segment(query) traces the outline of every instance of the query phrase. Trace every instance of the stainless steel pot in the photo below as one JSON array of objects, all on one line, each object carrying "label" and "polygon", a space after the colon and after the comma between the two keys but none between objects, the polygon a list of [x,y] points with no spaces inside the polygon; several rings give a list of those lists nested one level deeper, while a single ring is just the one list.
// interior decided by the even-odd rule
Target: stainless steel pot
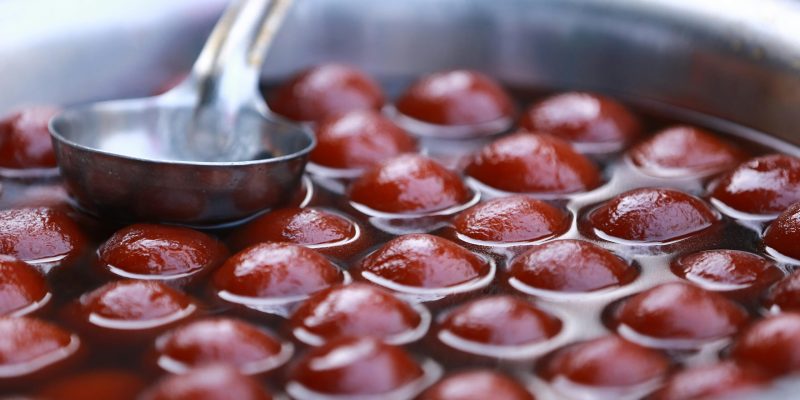
[{"label": "stainless steel pot", "polygon": [[[800,24],[800,3],[786,0],[730,0],[726,1],[644,0],[298,0],[263,69],[266,79],[278,78],[301,67],[324,61],[338,60],[356,64],[379,77],[408,77],[453,66],[480,69],[511,84],[596,90],[655,104],[686,108],[748,127],[800,144]],[[221,0],[145,0],[7,1],[0,5],[0,113],[20,104],[34,102],[77,103],[101,99],[151,94],[157,86],[190,65],[225,2]]]}]

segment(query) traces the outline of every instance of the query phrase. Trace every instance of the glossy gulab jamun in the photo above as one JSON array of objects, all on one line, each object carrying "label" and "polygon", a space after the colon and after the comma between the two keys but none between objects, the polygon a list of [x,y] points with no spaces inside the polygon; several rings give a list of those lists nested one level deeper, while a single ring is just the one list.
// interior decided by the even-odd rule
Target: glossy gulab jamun
[{"label": "glossy gulab jamun", "polygon": [[41,273],[28,264],[13,257],[0,255],[0,316],[21,316],[37,311],[49,303],[52,295],[47,283]]},{"label": "glossy gulab jamun", "polygon": [[439,211],[463,204],[470,199],[470,191],[462,181],[459,175],[431,159],[422,155],[408,154],[392,158],[368,170],[351,185],[349,192],[351,201],[378,211],[392,213],[422,213]]},{"label": "glossy gulab jamun", "polygon": [[357,169],[362,170],[375,165],[386,159],[405,153],[415,152],[416,148],[415,140],[389,118],[374,110],[357,110],[324,119],[316,128],[317,145],[310,155],[311,161],[324,167],[340,169]]},{"label": "glossy gulab jamun", "polygon": [[580,240],[566,239],[538,245],[515,257],[510,264],[508,273],[511,285],[524,293],[530,288],[549,291],[576,293],[587,292],[624,285],[631,282],[637,275],[637,269],[613,253],[590,242]]},{"label": "glossy gulab jamun", "polygon": [[354,239],[358,233],[356,223],[340,215],[324,210],[312,208],[296,208],[292,207],[273,210],[259,217],[240,228],[233,234],[230,240],[234,247],[239,249],[262,242],[290,243],[312,247],[346,241]]},{"label": "glossy gulab jamun", "polygon": [[800,202],[794,204],[781,213],[770,225],[766,231],[763,241],[768,250],[793,259],[800,263],[800,246],[798,246],[800,239]]},{"label": "glossy gulab jamun", "polygon": [[768,215],[777,214],[783,211],[793,203],[800,201],[800,159],[792,156],[781,154],[772,154],[755,158],[745,162],[732,171],[723,176],[712,189],[711,194],[713,199],[736,211],[756,215]]},{"label": "glossy gulab jamun", "polygon": [[699,400],[713,398],[723,398],[743,396],[768,384],[769,378],[756,368],[743,366],[730,360],[720,362],[722,363],[688,368],[669,377],[664,386],[650,397],[651,400]]},{"label": "glossy gulab jamun", "polygon": [[740,363],[754,366],[774,376],[783,375],[800,370],[800,343],[797,339],[800,335],[800,314],[792,312],[785,312],[777,315],[767,317],[758,321],[744,330],[735,341],[731,351],[732,358]]},{"label": "glossy gulab jamun", "polygon": [[628,153],[633,163],[647,174],[660,177],[680,176],[716,173],[735,166],[745,158],[745,153],[738,148],[724,141],[713,134],[700,128],[686,125],[678,125],[661,130],[653,136],[631,148]]},{"label": "glossy gulab jamun", "polygon": [[490,187],[508,192],[550,194],[566,194],[585,191],[596,188],[601,182],[600,172],[593,162],[575,150],[569,143],[554,136],[548,135],[519,132],[493,141],[475,154],[466,169],[466,173],[473,178]]},{"label": "glossy gulab jamun", "polygon": [[330,341],[322,346],[311,349],[308,353],[301,357],[289,374],[289,384],[287,388],[289,395],[300,400],[304,400],[326,396],[340,396],[389,395],[398,391],[409,392],[400,398],[413,398],[416,393],[414,386],[424,377],[425,372],[417,362],[402,348],[386,344],[378,339],[369,337],[343,337]]},{"label": "glossy gulab jamun", "polygon": [[740,294],[756,296],[768,286],[783,276],[782,271],[771,261],[753,253],[737,250],[708,250],[684,255],[673,260],[670,265],[673,273],[707,290],[733,294]]},{"label": "glossy gulab jamun", "polygon": [[626,299],[615,313],[615,322],[619,333],[628,339],[647,346],[662,348],[695,348],[706,342],[724,338],[733,335],[748,322],[749,316],[743,307],[716,292],[711,292],[685,282],[674,282],[660,285],[646,290]]},{"label": "glossy gulab jamun", "polygon": [[252,377],[242,374],[236,369],[223,364],[200,367],[182,374],[166,376],[146,391],[139,399],[144,400],[221,400],[226,399],[249,400],[272,400],[272,396],[265,390],[261,383]]},{"label": "glossy gulab jamun", "polygon": [[510,196],[491,200],[480,204],[464,211],[455,217],[454,224],[456,231],[467,238],[480,241],[505,243],[512,242],[520,242],[540,240],[561,234],[568,230],[571,220],[569,213],[540,200],[522,196]]},{"label": "glossy gulab jamun", "polygon": [[588,218],[596,233],[601,234],[611,241],[618,240],[655,243],[672,241],[694,235],[714,225],[719,219],[716,213],[704,202],[700,199],[678,190],[659,188],[642,188],[625,192],[604,203],[590,212]]},{"label": "glossy gulab jamun", "polygon": [[125,370],[103,369],[82,372],[65,377],[49,383],[38,392],[38,398],[52,400],[80,400],[99,399],[132,400],[139,399],[139,394],[146,386],[145,380],[136,374]]},{"label": "glossy gulab jamun", "polygon": [[367,109],[378,110],[384,105],[384,96],[378,83],[361,71],[353,67],[341,64],[330,63],[311,67],[303,70],[293,76],[277,88],[268,99],[268,103],[271,110],[283,116],[296,121],[308,121],[317,122],[327,117],[349,111]]},{"label": "glossy gulab jamun", "polygon": [[8,255],[32,264],[55,264],[66,267],[78,260],[86,252],[87,240],[78,224],[64,211],[57,208],[40,207],[38,208],[27,208],[9,209],[0,211],[0,254]]},{"label": "glossy gulab jamun", "polygon": [[187,228],[167,225],[145,224],[134,224],[116,232],[97,249],[97,262],[99,268],[113,275],[125,278],[154,279],[178,283],[190,283],[210,272],[224,261],[228,254],[226,247],[216,239],[207,234]]},{"label": "glossy gulab jamun", "polygon": [[489,276],[492,271],[491,266],[485,259],[446,239],[428,234],[410,234],[395,238],[364,258],[357,267],[357,273],[367,280],[400,292],[415,292],[415,289],[425,288],[434,291],[445,291],[454,287],[479,281]]},{"label": "glossy gulab jamun", "polygon": [[492,370],[472,370],[455,373],[441,380],[421,394],[418,400],[478,400],[482,399],[505,400],[534,400],[534,396],[520,383],[516,380],[499,372]]},{"label": "glossy gulab jamun", "polygon": [[599,146],[604,149],[610,146],[610,150],[615,150],[637,138],[640,133],[640,125],[635,115],[625,106],[610,98],[593,93],[579,92],[568,92],[549,97],[534,104],[527,109],[520,119],[521,128],[533,132],[547,133],[577,144],[585,144]]},{"label": "glossy gulab jamun", "polygon": [[479,72],[467,70],[452,70],[430,74],[416,81],[398,98],[395,104],[397,110],[405,116],[427,123],[441,125],[470,125],[483,123],[511,117],[514,112],[514,106],[512,100],[501,86],[491,78]]},{"label": "glossy gulab jamun", "polygon": [[20,109],[0,119],[0,167],[17,169],[38,168],[56,168],[56,161],[52,146],[52,143],[48,126],[49,120],[60,111],[57,107],[49,106],[37,106]]},{"label": "glossy gulab jamun", "polygon": [[289,320],[295,337],[304,342],[313,345],[319,345],[329,340],[343,336],[372,336],[393,344],[403,344],[420,338],[425,332],[430,315],[420,315],[420,308],[416,308],[410,304],[397,298],[389,292],[375,286],[363,283],[354,283],[349,285],[340,285],[326,289],[315,294],[301,304],[293,313]]},{"label": "glossy gulab jamun", "polygon": [[176,328],[162,335],[155,341],[156,360],[158,367],[172,373],[183,373],[194,368],[214,364],[226,364],[236,367],[240,372],[250,375],[261,374],[275,369],[283,365],[291,355],[291,345],[282,342],[276,337],[259,327],[240,320],[223,317],[216,317],[199,320]]}]

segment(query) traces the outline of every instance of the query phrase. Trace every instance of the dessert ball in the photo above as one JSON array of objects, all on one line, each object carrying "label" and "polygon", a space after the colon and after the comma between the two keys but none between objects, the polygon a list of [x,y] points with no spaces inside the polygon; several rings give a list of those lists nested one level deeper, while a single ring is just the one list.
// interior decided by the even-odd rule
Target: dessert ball
[{"label": "dessert ball", "polygon": [[800,202],[797,202],[788,208],[778,216],[776,220],[771,223],[764,236],[764,244],[771,249],[785,256],[792,258],[796,260],[800,260],[800,246],[797,245],[800,238]]},{"label": "dessert ball", "polygon": [[[630,340],[641,341],[643,345],[658,347],[686,347],[693,348],[702,343],[726,337],[734,334],[749,321],[748,314],[741,306],[718,293],[708,291],[687,283],[675,282],[660,285],[637,294],[626,300],[615,313],[618,332]],[[681,344],[680,340],[687,341]]]},{"label": "dessert ball", "polygon": [[645,141],[638,144],[629,150],[628,154],[633,163],[647,174],[661,177],[680,176],[717,173],[735,166],[745,158],[744,152],[707,131],[697,127],[685,125],[678,125],[661,130]]},{"label": "dessert ball", "polygon": [[592,243],[580,240],[567,239],[550,242],[536,246],[514,258],[509,267],[508,274],[513,286],[524,291],[528,288],[551,291],[577,293],[594,291],[624,285],[632,281],[638,274],[637,270],[618,256],[607,250]]},{"label": "dessert ball", "polygon": [[349,192],[351,200],[374,210],[391,213],[423,213],[439,211],[463,204],[471,197],[470,191],[455,172],[449,170],[437,162],[422,155],[409,154],[392,158],[368,170],[357,180],[352,185]]},{"label": "dessert ball", "polygon": [[652,400],[698,400],[712,398],[742,396],[768,384],[769,380],[760,370],[750,367],[743,366],[731,361],[723,361],[717,364],[688,368],[673,375],[668,379],[663,387],[652,396]]},{"label": "dessert ball", "polygon": [[443,379],[428,389],[420,396],[418,400],[476,400],[483,399],[506,400],[534,400],[534,396],[518,381],[494,370],[474,370],[456,373]]},{"label": "dessert ball", "polygon": [[259,381],[241,373],[236,369],[226,365],[219,364],[196,368],[184,374],[174,375],[169,375],[163,378],[145,392],[140,400],[219,400],[226,399],[249,400],[272,400],[272,396],[267,392]]},{"label": "dessert ball", "polygon": [[737,168],[723,176],[712,190],[711,197],[736,211],[752,214],[763,215],[778,214],[794,203],[800,201],[800,159],[792,156],[780,154],[773,154],[754,158],[741,164]]},{"label": "dessert ball", "polygon": [[357,233],[357,228],[354,222],[340,215],[319,209],[311,208],[297,208],[293,207],[279,209],[269,212],[248,223],[236,231],[230,240],[237,249],[263,242],[290,243],[313,247],[319,245],[325,245],[348,240],[354,238]]},{"label": "dessert ball", "polygon": [[661,352],[643,347],[614,335],[610,335],[571,345],[556,352],[553,357],[546,361],[541,372],[544,377],[552,382],[563,379],[571,383],[597,388],[612,387],[620,388],[643,384],[662,378],[668,371],[670,364],[669,359]]},{"label": "dessert ball", "polygon": [[786,312],[776,315],[767,317],[756,322],[741,333],[733,345],[731,352],[733,359],[741,363],[757,367],[773,376],[783,375],[800,370],[800,343],[797,339],[800,334],[800,314],[792,312]]},{"label": "dessert ball", "polygon": [[137,400],[139,393],[145,388],[146,383],[142,377],[128,371],[109,369],[100,369],[77,373],[49,383],[39,391],[39,398],[44,399],[73,400],[105,399],[128,400]]},{"label": "dessert ball", "polygon": [[640,125],[634,114],[623,105],[612,99],[594,93],[578,92],[566,92],[549,97],[529,107],[522,116],[519,123],[523,129],[533,132],[539,132],[551,134],[565,140],[576,143],[611,146],[616,149],[637,138],[640,134]]},{"label": "dessert ball", "polygon": [[401,292],[422,288],[438,291],[446,291],[451,288],[480,280],[492,272],[489,263],[479,256],[452,242],[437,236],[425,234],[409,234],[391,240],[362,260],[356,271],[364,278],[373,282]]},{"label": "dessert ball", "polygon": [[118,277],[157,280],[179,284],[194,282],[215,268],[224,261],[228,254],[226,247],[216,239],[204,233],[184,227],[150,224],[135,224],[117,231],[97,249],[97,263],[100,269]]},{"label": "dessert ball", "polygon": [[451,70],[428,75],[414,82],[397,100],[395,105],[398,111],[404,115],[427,123],[441,125],[473,125],[511,117],[514,112],[513,102],[501,86],[491,78],[479,72],[467,70]]},{"label": "dessert ball", "polygon": [[378,110],[384,105],[384,96],[378,83],[361,71],[353,67],[340,64],[330,63],[315,66],[302,70],[277,88],[268,99],[268,103],[271,110],[283,116],[296,121],[307,121],[318,122],[327,117],[354,110]]},{"label": "dessert ball", "polygon": [[746,296],[756,296],[768,286],[783,276],[782,272],[773,262],[753,253],[736,250],[709,250],[684,255],[673,260],[670,265],[673,273],[706,290]]},{"label": "dessert ball", "polygon": [[654,243],[665,242],[685,238],[699,233],[715,224],[719,219],[716,213],[704,202],[698,198],[677,190],[658,188],[642,188],[625,192],[604,203],[590,213],[588,219],[595,230],[611,239],[618,239],[629,241]]},{"label": "dessert ball", "polygon": [[280,342],[278,338],[259,327],[243,321],[224,317],[218,317],[199,320],[179,327],[160,336],[155,342],[156,360],[159,367],[170,373],[183,373],[194,368],[216,364],[225,364],[237,368],[240,372],[250,375],[261,374],[275,369],[283,365],[291,355],[291,346]]},{"label": "dessert ball", "polygon": [[61,111],[55,106],[35,106],[20,109],[0,119],[0,167],[16,169],[39,168],[56,168],[56,162],[48,126],[49,120]]},{"label": "dessert ball", "polygon": [[376,111],[370,110],[357,110],[324,119],[316,128],[317,145],[311,154],[310,159],[315,163],[322,166],[339,169],[365,169],[378,164],[384,160],[406,153],[414,152],[416,148],[416,141],[389,118]]},{"label": "dessert ball", "polygon": [[28,264],[9,256],[0,255],[0,316],[20,316],[29,314],[38,310],[47,305],[50,301],[52,294],[44,277],[41,273]]},{"label": "dessert ball", "polygon": [[319,345],[336,338],[346,336],[369,336],[378,338],[390,343],[401,344],[419,339],[425,332],[425,318],[430,319],[428,315],[421,315],[419,309],[397,298],[389,292],[373,285],[362,283],[354,283],[349,285],[339,285],[320,291],[306,300],[294,311],[289,320],[293,333],[300,341],[313,345]]},{"label": "dessert ball", "polygon": [[[311,349],[303,356],[289,373],[288,394],[301,400],[325,396],[348,396],[383,395],[407,388],[408,392],[403,398],[413,398],[416,393],[412,388],[425,374],[420,365],[402,348],[386,344],[377,339],[368,337],[343,337],[329,342],[322,346]],[[304,389],[304,393],[312,392],[315,396],[298,395],[298,387]]]},{"label": "dessert ball", "polygon": [[524,196],[509,196],[487,201],[471,208],[457,215],[454,220],[455,229],[460,234],[468,238],[481,241],[506,243],[515,242],[535,241],[562,234],[568,230],[571,222],[571,217],[568,213],[545,202]]},{"label": "dessert ball", "polygon": [[0,211],[0,254],[11,256],[31,264],[55,264],[61,267],[68,267],[76,261],[86,252],[87,241],[78,224],[61,209],[44,207],[28,208],[9,209]]},{"label": "dessert ball", "polygon": [[496,140],[486,146],[473,156],[465,171],[469,176],[493,188],[509,192],[549,194],[564,194],[587,191],[595,188],[601,184],[600,172],[595,164],[583,155],[577,152],[569,143],[554,136],[519,132]]}]

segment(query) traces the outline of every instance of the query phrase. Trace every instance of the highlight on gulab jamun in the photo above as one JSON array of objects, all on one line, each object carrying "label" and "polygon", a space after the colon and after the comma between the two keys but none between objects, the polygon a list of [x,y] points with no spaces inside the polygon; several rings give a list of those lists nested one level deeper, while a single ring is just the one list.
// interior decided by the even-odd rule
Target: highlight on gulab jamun
[{"label": "highlight on gulab jamun", "polygon": [[458,174],[447,169],[437,161],[421,155],[409,154],[391,158],[368,170],[350,186],[349,195],[355,206],[360,205],[379,212],[398,214],[420,214],[438,212],[465,204],[473,195]]},{"label": "highlight on gulab jamun", "polygon": [[396,297],[390,292],[376,286],[364,283],[354,283],[347,285],[338,285],[315,293],[294,310],[289,320],[293,335],[302,342],[312,345],[320,345],[332,339],[345,336],[369,336],[378,338],[392,344],[404,344],[419,340],[427,331],[431,317],[429,312],[425,307],[404,301]]},{"label": "highlight on gulab jamun", "polygon": [[611,98],[588,92],[567,92],[548,97],[530,106],[522,115],[519,122],[521,128],[531,132],[547,133],[574,143],[587,153],[613,151],[618,150],[637,138],[641,132],[640,124],[636,116],[625,106]]},{"label": "highlight on gulab jamun", "polygon": [[714,184],[710,194],[713,202],[719,206],[723,212],[736,214],[741,213],[764,217],[773,217],[800,200],[800,159],[789,155],[779,154],[770,154],[751,159],[741,164],[737,168],[726,174]]},{"label": "highlight on gulab jamun", "polygon": [[354,110],[378,110],[384,105],[384,95],[378,83],[363,72],[354,67],[342,64],[328,63],[310,67],[297,73],[284,82],[267,97],[267,102],[271,110],[285,117],[295,121],[312,122],[318,122],[327,117]]},{"label": "highlight on gulab jamun", "polygon": [[784,211],[770,224],[763,237],[763,242],[768,253],[779,258],[781,262],[787,262],[792,264],[796,264],[800,263],[800,246],[798,246],[800,239],[800,201],[789,207]]},{"label": "highlight on gulab jamun", "polygon": [[117,231],[97,249],[97,267],[108,274],[122,278],[160,280],[180,285],[193,282],[204,276],[223,262],[228,255],[228,250],[221,242],[207,234],[192,229],[176,226],[152,224],[134,224]]},{"label": "highlight on gulab jamun", "polygon": [[492,188],[507,192],[547,195],[563,195],[591,190],[601,185],[601,174],[597,166],[585,156],[579,153],[567,142],[554,136],[521,131],[495,140],[477,152],[466,167],[466,174],[481,183]]},{"label": "highlight on gulab jamun", "polygon": [[0,119],[0,168],[19,169],[44,168],[56,168],[56,161],[48,126],[50,119],[61,111],[58,107],[47,105],[23,107],[11,113]]},{"label": "highlight on gulab jamun", "polygon": [[662,188],[642,188],[621,193],[588,213],[588,220],[597,235],[604,239],[615,241],[661,244],[695,235],[711,227],[719,221],[719,216],[701,199],[677,190]]},{"label": "highlight on gulab jamun", "polygon": [[634,280],[638,274],[638,270],[632,265],[610,251],[590,242],[572,239],[563,239],[542,244],[533,247],[513,259],[507,270],[509,284],[514,288],[524,293],[536,295],[546,295],[550,293],[585,293],[625,285]]},{"label": "highlight on gulab jamun", "polygon": [[490,200],[463,211],[455,217],[453,221],[455,229],[462,240],[501,243],[515,243],[541,240],[562,234],[570,228],[571,218],[569,213],[540,200],[525,196],[510,196]]}]

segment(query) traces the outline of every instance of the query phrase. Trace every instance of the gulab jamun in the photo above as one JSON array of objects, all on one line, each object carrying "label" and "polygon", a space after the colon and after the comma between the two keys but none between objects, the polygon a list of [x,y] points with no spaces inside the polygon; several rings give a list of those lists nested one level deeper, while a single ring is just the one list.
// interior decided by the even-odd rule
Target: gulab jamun
[{"label": "gulab jamun", "polygon": [[723,398],[743,396],[770,383],[768,377],[759,370],[755,368],[743,366],[735,362],[729,360],[716,364],[688,368],[673,375],[667,380],[664,386],[650,397],[651,400],[699,400],[713,398]]},{"label": "gulab jamun", "polygon": [[567,142],[550,135],[519,132],[493,141],[475,154],[466,168],[467,175],[486,185],[503,191],[521,193],[554,194],[567,194],[587,191],[595,188],[601,184],[601,176],[597,166],[590,160],[578,152]]},{"label": "gulab jamun", "polygon": [[794,204],[781,213],[770,225],[766,231],[763,241],[769,252],[776,252],[780,255],[791,258],[800,263],[800,246],[797,245],[800,243],[800,202]]},{"label": "gulab jamun", "polygon": [[77,223],[63,210],[55,208],[40,207],[38,208],[27,208],[9,209],[0,211],[0,254],[11,256],[31,264],[49,265],[67,267],[76,261],[86,252],[87,240]]},{"label": "gulab jamun", "polygon": [[767,317],[756,322],[744,330],[735,341],[731,351],[732,358],[740,363],[757,367],[773,376],[783,375],[800,370],[800,343],[797,339],[800,335],[800,313],[790,312],[785,312],[777,315]]},{"label": "gulab jamun", "polygon": [[[526,356],[526,352],[520,350],[527,346],[543,343],[558,334],[562,325],[559,319],[538,308],[528,301],[510,295],[495,295],[474,300],[460,306],[450,312],[441,323],[438,330],[438,339],[449,346],[465,352],[492,357]],[[500,354],[496,352],[498,346],[513,349],[512,353]],[[484,349],[481,345],[491,346]]]},{"label": "gulab jamun", "polygon": [[52,295],[47,283],[42,275],[30,265],[11,256],[0,255],[0,315],[16,317],[26,315],[39,310],[50,302]]},{"label": "gulab jamun", "polygon": [[620,334],[631,340],[646,346],[662,348],[696,348],[703,343],[731,336],[747,323],[749,319],[747,312],[741,306],[718,293],[708,291],[685,282],[674,282],[662,284],[639,293],[625,300],[615,312],[615,323]]},{"label": "gulab jamun", "polygon": [[734,167],[745,158],[745,153],[738,148],[722,140],[710,132],[697,127],[685,125],[678,125],[661,130],[653,136],[631,148],[628,153],[634,164],[647,174],[660,177],[666,177],[716,173]]},{"label": "gulab jamun", "polygon": [[184,227],[150,224],[134,224],[117,231],[97,249],[97,263],[99,268],[113,275],[125,278],[160,280],[176,283],[189,283],[208,273],[222,263],[228,255],[226,247],[220,242],[207,234]]},{"label": "gulab jamun", "polygon": [[326,118],[316,128],[317,145],[310,156],[312,162],[325,167],[339,169],[355,169],[362,170],[378,164],[384,160],[401,154],[414,152],[417,148],[415,140],[389,118],[376,111],[368,110],[359,110]]},{"label": "gulab jamun", "polygon": [[183,374],[170,375],[163,378],[145,392],[139,399],[144,400],[219,400],[226,399],[249,400],[272,400],[272,397],[255,378],[240,373],[237,369],[221,364],[201,367],[194,369]]},{"label": "gulab jamun", "polygon": [[710,227],[720,220],[718,215],[702,200],[681,191],[662,188],[641,188],[625,192],[604,203],[589,213],[588,219],[597,234],[602,234],[604,238],[613,241],[621,240],[625,241],[655,243],[667,242],[692,236]]},{"label": "gulab jamun", "polygon": [[350,111],[367,109],[378,110],[384,105],[384,95],[378,83],[361,71],[353,67],[341,64],[330,63],[311,67],[303,70],[293,76],[277,88],[268,99],[268,103],[271,110],[283,116],[296,121],[305,121],[318,122],[327,117]]},{"label": "gulab jamun", "polygon": [[418,339],[425,334],[430,320],[430,314],[422,307],[416,307],[397,298],[389,292],[375,286],[363,283],[335,286],[316,293],[306,300],[294,311],[289,320],[294,336],[307,344],[318,345],[335,338],[345,336],[372,336],[393,344],[404,344]]},{"label": "gulab jamun", "polygon": [[466,203],[472,194],[459,175],[431,159],[422,155],[408,154],[392,158],[368,170],[352,184],[349,190],[350,198],[353,202],[368,207],[373,210],[390,213],[423,213],[440,211]]},{"label": "gulab jamun", "polygon": [[544,363],[541,373],[547,379],[557,386],[559,381],[591,387],[625,387],[636,386],[659,380],[665,376],[670,367],[670,359],[657,350],[646,348],[615,335],[609,335],[587,341],[574,344],[557,351],[553,356]]},{"label": "gulab jamun", "polygon": [[76,361],[82,351],[83,344],[79,337],[51,323],[28,317],[0,317],[0,387],[23,383],[30,379],[38,379],[67,367],[71,363]]},{"label": "gulab jamun", "polygon": [[514,110],[513,101],[501,86],[491,78],[479,72],[467,70],[451,70],[431,74],[421,78],[412,84],[397,100],[395,104],[397,110],[403,115],[425,123],[450,126],[459,125],[474,125],[512,117]]},{"label": "gulab jamun", "polygon": [[155,342],[156,360],[158,366],[167,372],[176,373],[183,373],[194,368],[214,364],[226,364],[236,367],[240,372],[250,375],[262,374],[275,369],[287,362],[292,353],[292,345],[283,343],[276,337],[259,327],[240,320],[223,317],[216,317],[199,320],[179,327],[160,336]]},{"label": "gulab jamun", "polygon": [[765,297],[764,302],[766,307],[770,308],[774,308],[778,311],[791,311],[800,312],[800,271],[796,270],[782,279],[769,289]]},{"label": "gulab jamun", "polygon": [[352,240],[356,238],[359,229],[353,221],[340,215],[319,209],[311,208],[297,208],[293,207],[274,210],[253,220],[237,230],[232,236],[230,240],[234,247],[239,249],[262,242],[290,243],[312,247],[323,246]]},{"label": "gulab jamun", "polygon": [[387,395],[403,392],[404,396],[391,396],[398,398],[412,398],[421,389],[420,384],[427,372],[402,348],[390,345],[372,337],[343,337],[330,341],[322,346],[313,348],[301,357],[289,374],[288,394],[299,400],[304,400],[326,396],[346,396]]},{"label": "gulab jamun", "polygon": [[410,234],[395,238],[364,258],[357,267],[357,271],[364,279],[401,293],[417,293],[421,289],[437,292],[449,292],[454,288],[490,279],[494,268],[485,259],[450,241],[440,237],[426,234]]},{"label": "gulab jamun", "polygon": [[417,400],[480,400],[484,399],[503,400],[534,400],[534,396],[518,381],[499,372],[492,370],[472,370],[470,371],[458,372],[443,379],[425,391]]},{"label": "gulab jamun", "polygon": [[[635,115],[625,106],[610,98],[593,93],[579,92],[566,92],[546,98],[529,107],[522,116],[519,123],[521,128],[529,131],[547,133],[577,144],[592,145],[600,151],[609,150],[616,150],[640,136],[640,125]],[[589,153],[594,148],[588,146]]]},{"label": "gulab jamun", "polygon": [[712,189],[711,194],[712,198],[735,211],[757,215],[773,215],[781,212],[794,203],[800,201],[800,159],[792,156],[781,154],[772,154],[751,159],[741,164],[737,168],[723,176]]},{"label": "gulab jamun", "polygon": [[34,107],[27,107],[11,113],[0,120],[0,167],[16,169],[41,168],[53,168],[57,166],[48,126],[50,119],[61,111],[55,106],[36,106]]},{"label": "gulab jamun", "polygon": [[706,290],[735,294],[740,293],[758,296],[761,291],[783,276],[782,272],[773,262],[753,253],[737,250],[709,250],[689,254],[679,257],[672,261],[670,266],[673,273]]},{"label": "gulab jamun", "polygon": [[501,243],[535,241],[555,236],[564,233],[569,229],[571,218],[568,213],[543,201],[524,196],[510,196],[491,200],[480,204],[464,211],[455,217],[454,221],[455,231],[469,239],[487,242],[497,242]]},{"label": "gulab jamun", "polygon": [[68,309],[67,314],[85,336],[92,338],[96,341],[111,344],[143,342],[197,315],[199,308],[195,301],[188,296],[162,282],[138,280],[121,280],[107,283],[99,288],[82,296]]},{"label": "gulab jamun", "polygon": [[631,282],[638,274],[637,269],[610,251],[587,241],[568,239],[549,242],[533,247],[513,259],[508,269],[509,283],[517,289],[527,293],[531,289],[570,293],[582,293],[620,286]]},{"label": "gulab jamun", "polygon": [[304,297],[338,283],[344,282],[345,276],[342,271],[326,258],[312,249],[297,245],[282,243],[260,243],[245,249],[229,258],[214,274],[212,284],[220,292],[220,296],[227,299],[223,293],[250,298],[273,298]]}]

